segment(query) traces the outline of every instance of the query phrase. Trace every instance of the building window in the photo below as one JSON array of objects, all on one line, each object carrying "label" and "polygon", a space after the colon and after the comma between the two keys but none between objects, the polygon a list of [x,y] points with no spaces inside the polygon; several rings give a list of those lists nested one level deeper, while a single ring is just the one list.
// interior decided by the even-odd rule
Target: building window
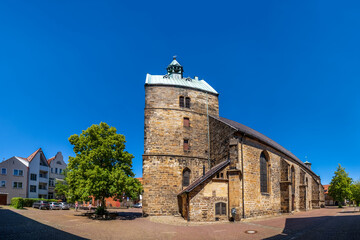
[{"label": "building window", "polygon": [[53,168],[51,168],[51,173],[53,173]]},{"label": "building window", "polygon": [[216,203],[215,206],[215,215],[226,215],[226,203],[222,202],[218,202],[220,203]]},{"label": "building window", "polygon": [[184,97],[182,96],[180,96],[179,99],[179,105],[180,107],[184,107],[185,105],[184,101]]},{"label": "building window", "polygon": [[61,162],[59,161],[55,162],[59,165],[61,165]]},{"label": "building window", "polygon": [[183,143],[183,147],[184,151],[189,151],[190,150],[189,141],[188,139],[184,139]]},{"label": "building window", "polygon": [[190,127],[190,122],[189,118],[185,117],[183,119],[183,126],[186,127]]},{"label": "building window", "polygon": [[23,170],[14,169],[13,174],[15,176],[23,176]]},{"label": "building window", "polygon": [[30,192],[36,192],[36,185],[30,185]]},{"label": "building window", "polygon": [[183,175],[183,179],[182,183],[183,187],[189,186],[190,182],[190,173],[191,173],[190,169],[186,168],[185,170],[184,168]]},{"label": "building window", "polygon": [[30,176],[30,180],[36,181],[37,179],[37,175],[35,174],[31,174]]},{"label": "building window", "polygon": [[6,181],[1,181],[1,183],[0,187],[6,187]]},{"label": "building window", "polygon": [[186,97],[185,102],[185,106],[186,108],[190,108],[190,98],[188,97]]},{"label": "building window", "polygon": [[1,170],[1,174],[4,175],[8,174],[7,173],[7,169],[6,168],[2,168]]},{"label": "building window", "polygon": [[58,172],[58,168],[55,168],[55,172],[57,175]]},{"label": "building window", "polygon": [[39,189],[46,190],[46,185],[40,184],[39,185]]},{"label": "building window", "polygon": [[59,173],[61,174],[62,173],[62,169],[59,169]]},{"label": "building window", "polygon": [[13,188],[18,188],[18,189],[22,188],[22,182],[13,182]]},{"label": "building window", "polygon": [[39,177],[42,178],[47,178],[47,172],[39,172]]},{"label": "building window", "polygon": [[54,181],[53,177],[52,179],[51,177],[49,180],[49,186],[53,186],[51,187],[55,186]]},{"label": "building window", "polygon": [[260,189],[262,193],[267,193],[268,191],[268,160],[266,157],[264,152],[262,152],[260,158]]}]

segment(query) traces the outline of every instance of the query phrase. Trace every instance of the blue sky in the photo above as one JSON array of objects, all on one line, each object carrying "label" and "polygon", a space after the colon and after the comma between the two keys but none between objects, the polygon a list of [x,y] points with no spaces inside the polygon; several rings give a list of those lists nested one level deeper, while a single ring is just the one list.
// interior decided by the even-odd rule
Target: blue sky
[{"label": "blue sky", "polygon": [[180,1],[0,1],[0,160],[6,159],[14,155],[26,157],[41,146],[47,158],[61,151],[67,160],[73,153],[67,137],[102,121],[117,128],[119,133],[126,135],[127,150],[135,155],[133,167],[137,177],[142,175],[144,88],[146,73],[163,75],[174,54],[180,63],[184,66],[185,76],[198,76],[204,79],[220,93],[220,115],[242,123],[268,136],[304,160],[307,155],[315,172],[321,176],[323,184],[329,183],[338,163],[342,164],[354,179],[360,179],[360,99],[359,95],[360,83],[360,2],[353,1],[283,1]]}]

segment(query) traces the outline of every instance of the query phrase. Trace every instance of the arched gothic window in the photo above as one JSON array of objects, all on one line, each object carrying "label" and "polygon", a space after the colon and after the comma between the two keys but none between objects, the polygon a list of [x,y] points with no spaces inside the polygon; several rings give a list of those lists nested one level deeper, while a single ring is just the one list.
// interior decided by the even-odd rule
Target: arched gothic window
[{"label": "arched gothic window", "polygon": [[185,102],[185,106],[186,108],[190,108],[190,101],[191,101],[190,97],[186,97]]},{"label": "arched gothic window", "polygon": [[268,160],[264,152],[262,152],[260,158],[260,189],[262,193],[267,193],[268,191]]},{"label": "arched gothic window", "polygon": [[179,98],[179,105],[180,107],[184,107],[185,105],[184,98],[185,97],[181,96]]},{"label": "arched gothic window", "polygon": [[186,168],[185,168],[183,172],[183,179],[182,183],[183,187],[189,186],[190,182],[190,173],[191,173],[190,169]]}]

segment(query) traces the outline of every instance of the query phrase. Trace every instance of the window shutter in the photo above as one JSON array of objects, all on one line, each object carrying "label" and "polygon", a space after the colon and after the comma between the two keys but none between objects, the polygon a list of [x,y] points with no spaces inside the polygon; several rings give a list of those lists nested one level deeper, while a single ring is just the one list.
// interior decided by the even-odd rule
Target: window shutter
[{"label": "window shutter", "polygon": [[190,122],[189,118],[184,118],[183,121],[183,126],[186,127],[190,127]]},{"label": "window shutter", "polygon": [[189,140],[185,139],[184,140],[183,147],[184,151],[188,151],[189,149]]}]

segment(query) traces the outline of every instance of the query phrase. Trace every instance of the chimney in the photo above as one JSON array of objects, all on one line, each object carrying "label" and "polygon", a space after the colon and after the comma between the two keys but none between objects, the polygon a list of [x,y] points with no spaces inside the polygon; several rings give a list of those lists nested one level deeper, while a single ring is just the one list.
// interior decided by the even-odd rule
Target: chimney
[{"label": "chimney", "polygon": [[307,161],[303,163],[309,168],[310,169],[311,169],[311,165],[313,165],[309,162]]}]

